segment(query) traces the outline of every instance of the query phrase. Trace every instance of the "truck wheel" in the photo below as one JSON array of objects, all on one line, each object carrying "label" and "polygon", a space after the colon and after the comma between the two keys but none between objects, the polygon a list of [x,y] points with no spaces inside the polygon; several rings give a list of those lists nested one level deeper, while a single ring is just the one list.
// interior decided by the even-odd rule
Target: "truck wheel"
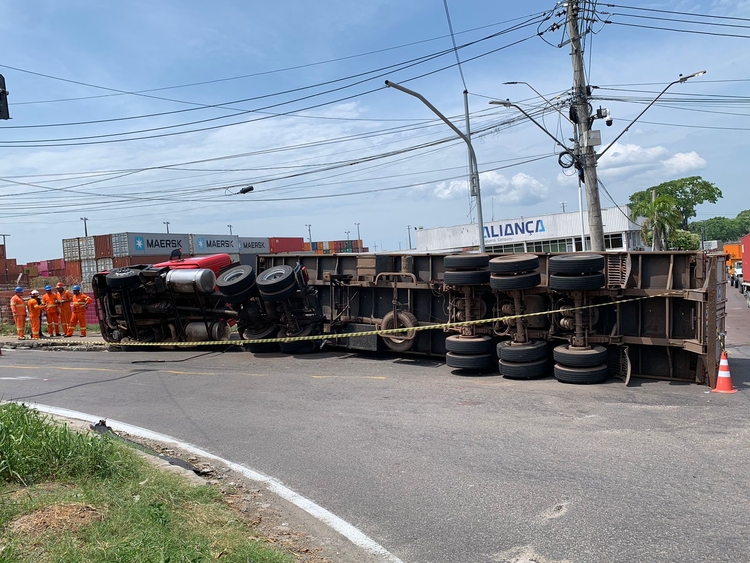
[{"label": "truck wheel", "polygon": [[497,257],[490,260],[489,265],[490,272],[504,274],[513,274],[532,271],[539,267],[539,259],[537,255],[520,253],[518,254],[510,254]]},{"label": "truck wheel", "polygon": [[549,257],[549,270],[550,274],[589,274],[599,272],[604,269],[605,261],[604,256],[597,254],[585,254],[578,253],[574,254],[567,254]]},{"label": "truck wheel", "polygon": [[[416,339],[417,331],[406,331],[398,333],[381,335],[381,337],[388,348],[395,352],[405,352],[411,349]],[[388,312],[383,318],[381,329],[386,330],[400,328],[407,328],[416,327],[419,323],[416,317],[408,311],[399,310],[395,318],[393,311]]]},{"label": "truck wheel", "polygon": [[254,284],[235,294],[228,295],[224,294],[225,299],[226,303],[233,305],[238,305],[247,302],[250,298],[255,297],[259,295],[258,289],[256,284]]},{"label": "truck wheel", "polygon": [[248,265],[239,265],[230,268],[219,275],[216,281],[216,285],[224,295],[236,295],[250,287],[254,286],[256,277],[253,268]]},{"label": "truck wheel", "polygon": [[608,368],[607,364],[602,364],[597,366],[583,367],[570,367],[557,363],[554,367],[554,376],[559,382],[578,384],[592,384],[604,382],[608,377]]},{"label": "truck wheel", "polygon": [[494,358],[493,354],[467,355],[458,354],[454,352],[448,352],[446,355],[446,365],[456,369],[475,370],[480,371],[488,369],[494,365]]},{"label": "truck wheel", "polygon": [[496,349],[498,357],[507,362],[517,363],[532,362],[548,358],[547,342],[543,340],[533,340],[526,343],[520,344],[509,341],[504,341],[497,344]]},{"label": "truck wheel", "polygon": [[445,256],[444,261],[445,268],[449,270],[473,270],[485,268],[487,267],[490,260],[488,255],[484,254],[468,254],[458,254]]},{"label": "truck wheel", "polygon": [[128,267],[114,269],[105,275],[107,286],[113,289],[135,287],[139,285],[140,281],[139,276],[142,270],[132,269]]},{"label": "truck wheel", "polygon": [[447,351],[451,352],[455,352],[459,354],[484,354],[491,353],[493,347],[492,338],[486,335],[474,336],[451,335],[446,338],[445,346]]},{"label": "truck wheel", "polygon": [[549,276],[549,288],[562,291],[579,291],[594,290],[602,288],[606,282],[605,275],[601,272],[581,275],[561,275],[553,274]]},{"label": "truck wheel", "polygon": [[[306,354],[315,352],[319,348],[320,340],[300,340],[302,341],[282,342],[278,344],[282,353],[287,354]],[[305,325],[297,333],[289,333],[286,327],[281,328],[278,333],[277,337],[282,338],[305,337],[314,335],[318,332],[313,325]]]},{"label": "truck wheel", "polygon": [[541,282],[541,276],[539,272],[532,272],[528,273],[522,273],[515,275],[502,275],[492,274],[490,278],[490,287],[494,290],[504,291],[530,289],[538,286]]},{"label": "truck wheel", "polygon": [[484,284],[490,281],[490,274],[489,270],[471,270],[467,271],[446,271],[444,274],[444,282],[449,285],[477,285]]},{"label": "truck wheel", "polygon": [[[276,325],[271,324],[258,328],[252,328],[244,326],[238,326],[238,332],[241,340],[262,340],[274,338],[278,332]],[[242,347],[252,353],[267,353],[279,351],[279,344],[275,342],[263,343],[247,344]]]},{"label": "truck wheel", "polygon": [[530,362],[511,362],[504,360],[499,360],[499,368],[500,374],[509,379],[532,379],[542,377],[548,375],[550,366],[547,358]]},{"label": "truck wheel", "polygon": [[287,265],[279,265],[267,269],[257,275],[256,282],[260,290],[261,294],[273,294],[287,289],[292,284],[296,286],[296,281],[293,269]]},{"label": "truck wheel", "polygon": [[553,349],[553,357],[555,361],[565,366],[574,367],[588,367],[600,365],[606,363],[608,353],[606,348],[602,346],[595,346],[588,348],[573,348],[568,344],[558,346]]}]

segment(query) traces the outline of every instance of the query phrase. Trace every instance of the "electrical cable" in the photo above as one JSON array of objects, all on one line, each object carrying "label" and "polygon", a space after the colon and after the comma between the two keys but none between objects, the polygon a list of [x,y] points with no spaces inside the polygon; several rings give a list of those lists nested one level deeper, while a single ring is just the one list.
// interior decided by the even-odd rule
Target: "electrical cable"
[{"label": "electrical cable", "polygon": [[461,63],[456,44],[455,37],[452,24],[449,10],[447,0],[443,0],[444,8],[447,21],[453,46],[453,50],[455,55],[459,71],[464,88],[464,90],[468,90],[462,68]]}]

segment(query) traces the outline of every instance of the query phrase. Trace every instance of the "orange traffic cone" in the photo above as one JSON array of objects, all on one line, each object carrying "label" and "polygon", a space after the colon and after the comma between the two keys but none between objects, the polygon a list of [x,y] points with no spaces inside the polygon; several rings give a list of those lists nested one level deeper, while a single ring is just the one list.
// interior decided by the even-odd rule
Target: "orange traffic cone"
[{"label": "orange traffic cone", "polygon": [[722,351],[716,387],[710,391],[712,392],[725,393],[736,393],[737,391],[732,384],[728,360],[726,352]]}]

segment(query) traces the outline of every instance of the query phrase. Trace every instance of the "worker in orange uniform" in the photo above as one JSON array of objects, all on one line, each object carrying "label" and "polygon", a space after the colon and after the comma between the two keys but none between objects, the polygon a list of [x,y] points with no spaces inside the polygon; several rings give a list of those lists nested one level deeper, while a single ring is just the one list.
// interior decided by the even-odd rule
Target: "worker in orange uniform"
[{"label": "worker in orange uniform", "polygon": [[69,330],[72,314],[71,305],[73,298],[71,292],[67,290],[62,282],[56,284],[56,290],[58,295],[60,315],[60,319],[62,327],[62,332],[65,337],[69,337],[72,336],[72,330]]},{"label": "worker in orange uniform", "polygon": [[86,337],[86,310],[92,301],[90,297],[81,292],[80,286],[74,284],[73,289],[73,311],[71,323],[69,327],[69,335],[72,336],[77,325],[80,325],[80,333],[81,337]]},{"label": "worker in orange uniform", "polygon": [[26,307],[26,305],[23,299],[23,288],[19,286],[15,288],[15,293],[11,299],[10,303],[13,316],[17,330],[17,335],[19,340],[25,339]]},{"label": "worker in orange uniform", "polygon": [[41,331],[41,314],[44,309],[38,290],[32,290],[30,294],[31,296],[27,303],[31,327],[32,339],[39,339]]},{"label": "worker in orange uniform", "polygon": [[60,328],[60,303],[59,294],[52,291],[51,285],[47,285],[45,288],[45,293],[42,297],[42,302],[45,308],[47,319],[47,324],[49,337],[61,335]]}]

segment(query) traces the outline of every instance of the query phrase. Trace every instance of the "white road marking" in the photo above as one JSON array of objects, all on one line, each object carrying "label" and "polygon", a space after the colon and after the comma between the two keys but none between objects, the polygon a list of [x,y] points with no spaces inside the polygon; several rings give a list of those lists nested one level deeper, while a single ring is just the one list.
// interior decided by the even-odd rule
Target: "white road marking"
[{"label": "white road marking", "polygon": [[[386,563],[405,563],[355,527],[321,506],[290,489],[277,479],[225,459],[205,451],[191,444],[180,441],[173,437],[121,422],[106,417],[107,425],[115,431],[120,431],[144,438],[171,444],[191,453],[217,461],[238,472],[252,480],[264,483],[269,490],[300,508],[348,539],[355,545],[372,555],[379,557]],[[36,404],[29,406],[41,412],[95,423],[106,418],[67,409],[44,405]]]},{"label": "white road marking", "polygon": [[36,377],[26,376],[18,376],[16,377],[0,377],[0,380],[32,380],[37,379]]}]

